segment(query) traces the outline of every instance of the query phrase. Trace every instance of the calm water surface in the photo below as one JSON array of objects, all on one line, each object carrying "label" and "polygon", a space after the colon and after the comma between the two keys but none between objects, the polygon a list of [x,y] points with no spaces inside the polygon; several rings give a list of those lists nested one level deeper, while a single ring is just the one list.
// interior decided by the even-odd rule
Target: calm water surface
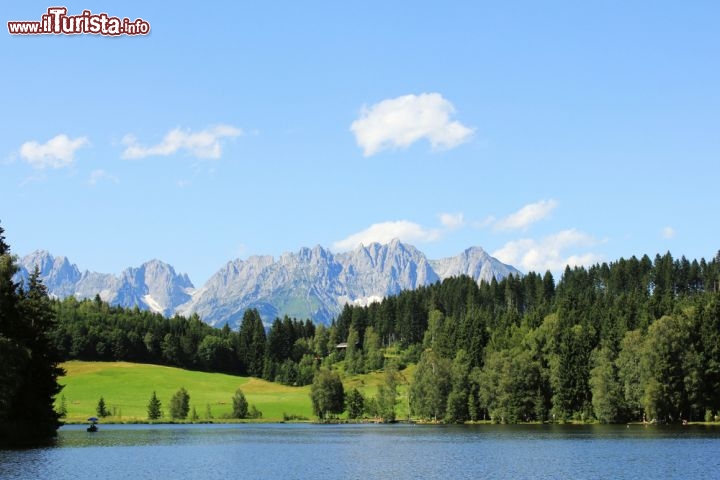
[{"label": "calm water surface", "polygon": [[56,447],[18,451],[0,451],[0,479],[224,479],[232,478],[331,479],[418,479],[422,478],[545,479],[695,479],[720,478],[720,429],[707,427],[578,426],[487,426],[337,425],[196,425],[188,426],[106,425],[96,434],[88,434],[82,426],[61,427]]}]

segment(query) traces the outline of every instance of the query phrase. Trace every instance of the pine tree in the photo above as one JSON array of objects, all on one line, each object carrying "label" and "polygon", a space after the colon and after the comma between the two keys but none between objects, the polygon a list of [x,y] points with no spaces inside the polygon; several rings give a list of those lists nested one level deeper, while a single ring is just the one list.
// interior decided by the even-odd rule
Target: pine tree
[{"label": "pine tree", "polygon": [[108,411],[103,397],[101,396],[99,400],[96,408],[96,412],[99,418],[100,417],[106,417],[110,415],[110,412]]},{"label": "pine tree", "polygon": [[13,405],[22,385],[24,373],[31,357],[31,351],[16,340],[16,334],[18,319],[18,304],[17,285],[11,280],[17,269],[10,253],[9,246],[5,243],[4,230],[0,225],[0,359],[2,359],[2,367],[0,371],[0,444],[9,444],[15,429],[22,429],[22,423],[13,426]]},{"label": "pine tree", "polygon": [[48,442],[54,438],[60,422],[60,414],[54,410],[54,399],[61,389],[56,379],[64,373],[58,366],[59,355],[48,336],[54,327],[55,316],[45,287],[42,283],[38,268],[31,274],[26,291],[22,291],[12,279],[18,269],[3,236],[4,230],[0,226],[0,358],[3,370],[0,374],[0,445],[32,446]]},{"label": "pine tree", "polygon": [[249,375],[258,377],[262,375],[266,345],[266,339],[265,330],[260,317],[259,312],[255,309],[248,309],[244,313],[238,336],[238,354],[241,364],[241,372]]},{"label": "pine tree", "polygon": [[156,420],[162,418],[161,403],[159,399],[158,399],[155,391],[153,391],[151,398],[148,405],[148,419],[152,420]]},{"label": "pine tree", "polygon": [[345,370],[351,374],[362,373],[363,362],[362,353],[359,348],[359,335],[357,330],[353,326],[349,330],[347,341],[347,346],[345,354]]}]

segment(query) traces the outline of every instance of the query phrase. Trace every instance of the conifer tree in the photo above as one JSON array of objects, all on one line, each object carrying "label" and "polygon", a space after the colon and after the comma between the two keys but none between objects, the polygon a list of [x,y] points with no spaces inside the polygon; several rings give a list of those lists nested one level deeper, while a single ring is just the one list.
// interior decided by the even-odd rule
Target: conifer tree
[{"label": "conifer tree", "polygon": [[161,403],[159,399],[158,399],[155,391],[153,391],[151,398],[148,405],[148,419],[152,420],[156,420],[162,418]]},{"label": "conifer tree", "polygon": [[105,398],[101,396],[99,400],[96,408],[96,412],[99,418],[100,417],[106,417],[110,415],[110,413],[107,409],[104,399]]},{"label": "conifer tree", "polygon": [[48,335],[54,327],[55,316],[45,287],[42,283],[38,268],[31,274],[26,291],[21,290],[13,280],[13,276],[18,270],[4,236],[4,230],[0,226],[0,364],[2,368],[0,375],[0,445],[35,445],[45,443],[55,438],[60,416],[54,409],[54,399],[61,389],[56,379],[64,373],[58,366],[59,355]]}]

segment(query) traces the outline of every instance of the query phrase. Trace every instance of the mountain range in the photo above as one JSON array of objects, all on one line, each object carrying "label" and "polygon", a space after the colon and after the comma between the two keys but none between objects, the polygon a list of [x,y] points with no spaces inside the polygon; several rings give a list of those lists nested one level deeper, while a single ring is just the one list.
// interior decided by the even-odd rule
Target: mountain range
[{"label": "mountain range", "polygon": [[118,275],[81,271],[64,256],[55,257],[45,251],[36,251],[20,259],[16,281],[25,280],[36,265],[50,294],[55,297],[93,298],[98,295],[110,304],[149,310],[168,316],[197,314],[207,323],[216,326],[228,324],[233,328],[237,327],[246,308],[257,308],[266,324],[285,315],[327,324],[339,314],[345,304],[365,305],[408,289],[413,289],[454,276],[467,275],[479,282],[503,279],[510,274],[521,275],[518,270],[490,256],[480,247],[468,248],[459,255],[439,260],[428,260],[424,254],[413,246],[394,240],[387,244],[373,243],[348,252],[334,253],[320,246],[283,254],[277,259],[271,256],[252,256],[244,260],[237,259],[227,263],[200,288],[196,288],[186,274],[178,274],[172,266],[158,260],[151,260],[137,267],[126,269]]}]

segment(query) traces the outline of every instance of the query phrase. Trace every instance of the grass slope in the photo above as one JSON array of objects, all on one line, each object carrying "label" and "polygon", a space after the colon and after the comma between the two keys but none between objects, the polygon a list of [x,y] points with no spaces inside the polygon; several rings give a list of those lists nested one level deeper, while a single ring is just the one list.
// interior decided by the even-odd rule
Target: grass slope
[{"label": "grass slope", "polygon": [[96,415],[96,407],[100,396],[104,398],[107,409],[116,415],[105,419],[111,421],[147,420],[147,406],[153,391],[156,391],[167,417],[170,398],[181,387],[185,387],[190,395],[190,406],[195,408],[201,420],[205,420],[208,404],[215,420],[232,412],[232,397],[238,388],[242,389],[249,403],[255,405],[263,414],[263,420],[278,421],[283,419],[283,413],[312,418],[312,408],[309,396],[309,387],[290,387],[254,378],[184,370],[170,367],[122,362],[90,362],[72,361],[61,364],[67,374],[58,381],[65,387],[55,402],[59,408],[61,395],[65,397],[68,412],[66,421],[71,422],[85,421],[88,417]]},{"label": "grass slope", "polygon": [[[352,388],[356,388],[367,398],[375,397],[378,391],[378,387],[385,383],[385,375],[384,371],[378,371],[365,374],[350,375],[341,371],[341,376],[345,392],[349,392]],[[404,420],[408,418],[408,386],[413,377],[416,366],[414,364],[399,372],[400,378],[398,386],[398,397],[396,407],[396,418],[399,420]]]}]

